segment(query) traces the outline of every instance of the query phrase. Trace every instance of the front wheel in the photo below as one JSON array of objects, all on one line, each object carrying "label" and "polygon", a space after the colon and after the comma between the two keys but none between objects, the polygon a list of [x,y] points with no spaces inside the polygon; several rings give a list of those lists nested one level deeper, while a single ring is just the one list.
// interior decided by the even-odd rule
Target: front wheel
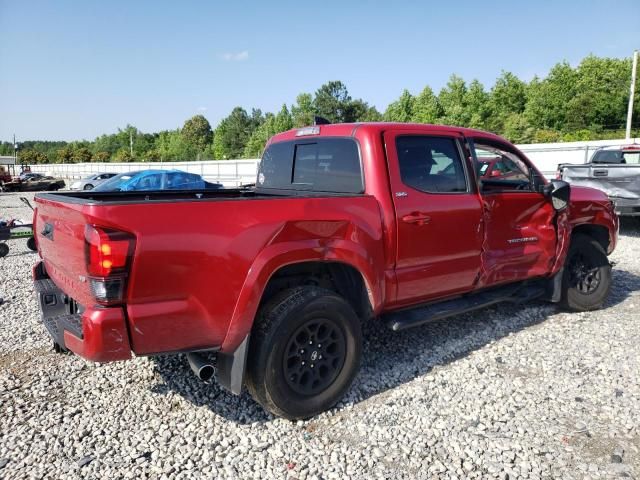
[{"label": "front wheel", "polygon": [[350,386],[359,368],[361,353],[361,331],[359,319],[349,304],[336,293],[318,287],[306,286],[287,290],[277,295],[261,309],[252,333],[247,374],[247,386],[254,399],[273,414],[290,419],[304,419],[329,409],[342,398]]},{"label": "front wheel", "polygon": [[91,184],[87,184],[82,188],[85,190],[90,190],[94,188],[95,187]]},{"label": "front wheel", "polygon": [[611,265],[603,248],[596,240],[589,236],[577,234],[572,240],[565,264],[562,286],[562,295],[561,304],[564,308],[575,311],[586,311],[600,309],[609,295],[611,285]]}]

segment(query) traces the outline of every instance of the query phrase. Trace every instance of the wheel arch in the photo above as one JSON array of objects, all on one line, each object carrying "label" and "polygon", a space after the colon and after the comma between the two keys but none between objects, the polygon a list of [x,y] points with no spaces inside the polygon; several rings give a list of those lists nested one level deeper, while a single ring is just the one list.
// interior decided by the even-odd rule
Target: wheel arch
[{"label": "wheel arch", "polygon": [[588,236],[596,240],[601,245],[605,252],[609,252],[609,247],[610,237],[608,228],[602,225],[590,223],[586,223],[584,224],[580,224],[573,227],[571,235],[572,240],[577,235],[583,235]]},{"label": "wheel arch", "polygon": [[[222,351],[233,351],[251,330],[259,308],[265,299],[287,287],[286,277],[297,277],[298,286],[303,278],[310,279],[310,284],[328,285],[327,281],[317,281],[324,275],[333,278],[333,290],[343,295],[362,319],[375,314],[381,309],[384,295],[383,274],[375,270],[378,259],[371,259],[360,245],[342,241],[337,244],[328,243],[321,248],[312,240],[296,246],[286,243],[270,246],[264,249],[254,262],[238,296],[227,334],[222,345]],[[350,291],[349,286],[354,286],[357,291],[357,295]]]}]

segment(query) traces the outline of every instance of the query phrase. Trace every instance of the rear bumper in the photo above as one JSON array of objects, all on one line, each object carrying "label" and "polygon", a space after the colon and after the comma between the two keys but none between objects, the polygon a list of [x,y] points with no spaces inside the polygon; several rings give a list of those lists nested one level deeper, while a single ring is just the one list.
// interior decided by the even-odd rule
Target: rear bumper
[{"label": "rear bumper", "polygon": [[617,215],[622,216],[640,216],[640,199],[631,199],[616,197],[609,197],[614,202],[615,206],[615,211]]},{"label": "rear bumper", "polygon": [[91,361],[104,362],[130,359],[132,354],[127,330],[125,314],[121,307],[97,307],[83,308],[61,290],[46,274],[43,263],[39,262],[33,269],[34,288],[37,294],[42,314],[42,320],[54,342],[64,349],[69,350]]}]

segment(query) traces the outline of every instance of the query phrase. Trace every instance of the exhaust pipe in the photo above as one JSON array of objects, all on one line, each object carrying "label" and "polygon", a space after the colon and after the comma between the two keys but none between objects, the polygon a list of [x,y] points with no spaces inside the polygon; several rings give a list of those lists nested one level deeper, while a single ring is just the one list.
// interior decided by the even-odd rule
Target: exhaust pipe
[{"label": "exhaust pipe", "polygon": [[202,355],[197,353],[187,353],[187,358],[190,366],[192,370],[200,380],[207,382],[212,378],[215,373],[215,366],[206,358]]}]

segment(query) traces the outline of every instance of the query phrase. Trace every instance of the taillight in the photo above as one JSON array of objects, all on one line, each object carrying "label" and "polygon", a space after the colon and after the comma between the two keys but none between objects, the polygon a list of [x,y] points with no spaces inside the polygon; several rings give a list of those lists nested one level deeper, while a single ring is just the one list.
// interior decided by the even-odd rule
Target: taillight
[{"label": "taillight", "polygon": [[114,303],[122,301],[127,276],[135,244],[135,237],[128,233],[94,226],[86,224],[85,231],[85,256],[90,285],[92,293],[99,303]]}]

